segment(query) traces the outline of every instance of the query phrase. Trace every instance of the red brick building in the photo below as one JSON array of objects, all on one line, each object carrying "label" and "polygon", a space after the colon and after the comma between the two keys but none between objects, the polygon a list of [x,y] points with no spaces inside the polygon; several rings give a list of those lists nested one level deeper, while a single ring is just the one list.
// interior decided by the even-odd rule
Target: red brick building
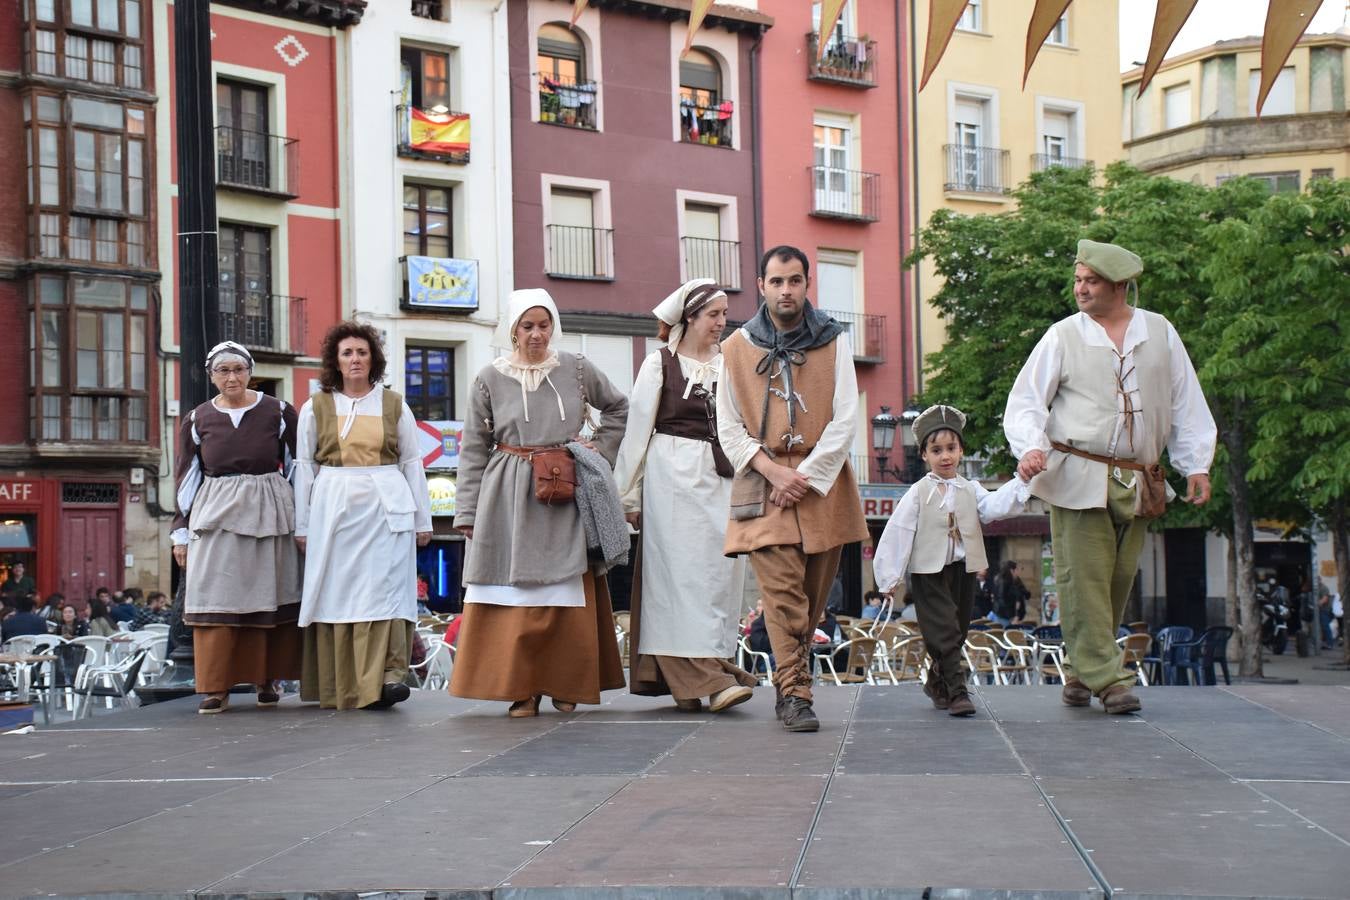
[{"label": "red brick building", "polygon": [[157,235],[156,87],[150,6],[145,0],[6,0],[0,4],[0,340],[12,380],[0,404],[0,562],[26,561],[40,591],[90,596],[96,586],[120,587],[136,580],[125,534],[153,524],[154,498],[143,491],[146,474],[160,466],[161,399],[156,352],[160,298]]}]

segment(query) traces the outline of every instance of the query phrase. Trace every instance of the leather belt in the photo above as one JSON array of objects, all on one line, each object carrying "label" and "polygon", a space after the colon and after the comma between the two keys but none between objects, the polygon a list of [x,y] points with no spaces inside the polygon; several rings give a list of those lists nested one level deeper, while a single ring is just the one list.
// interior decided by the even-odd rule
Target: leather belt
[{"label": "leather belt", "polygon": [[496,451],[507,453],[519,457],[528,461],[531,460],[536,452],[551,450],[558,450],[565,449],[565,445],[554,445],[530,447],[524,446],[514,446],[501,443],[497,443],[495,446]]},{"label": "leather belt", "polygon": [[1096,462],[1102,463],[1113,467],[1140,472],[1146,471],[1147,466],[1134,460],[1128,460],[1095,454],[1055,441],[1050,441],[1053,449]]}]

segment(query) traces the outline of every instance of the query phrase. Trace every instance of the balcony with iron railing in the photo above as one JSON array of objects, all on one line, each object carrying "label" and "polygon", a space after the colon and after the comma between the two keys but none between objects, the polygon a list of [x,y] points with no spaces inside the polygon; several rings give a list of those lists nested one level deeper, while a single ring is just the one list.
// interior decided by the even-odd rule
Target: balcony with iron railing
[{"label": "balcony with iron railing", "polygon": [[306,331],[305,298],[287,296],[250,291],[239,292],[223,289],[219,292],[219,339],[238,342],[252,351],[290,356],[302,355],[305,347]]},{"label": "balcony with iron railing", "polygon": [[441,162],[451,164],[466,164],[470,162],[469,114],[450,111],[441,107],[422,109],[406,104],[396,106],[396,119],[398,139],[397,153],[400,157]]},{"label": "balcony with iron railing", "polygon": [[541,123],[593,131],[598,129],[596,112],[599,83],[592,81],[578,81],[574,78],[564,77],[554,77],[538,73],[539,119]]},{"label": "balcony with iron railing", "polygon": [[868,39],[837,35],[828,40],[823,52],[818,55],[819,41],[818,32],[807,33],[808,80],[865,88],[876,88],[876,42]]},{"label": "balcony with iron railing", "polygon": [[1092,160],[1043,154],[1033,154],[1031,158],[1032,171],[1040,172],[1056,166],[1066,168],[1074,169],[1090,167],[1094,164]]},{"label": "balcony with iron railing", "polygon": [[712,104],[702,105],[686,97],[681,97],[678,106],[680,118],[680,138],[682,142],[732,148],[732,125],[734,117],[734,108],[731,100],[723,100]]},{"label": "balcony with iron railing", "polygon": [[808,182],[812,192],[810,214],[815,217],[837,219],[861,222],[876,222],[879,218],[879,196],[880,178],[878,174],[817,165],[808,167]]},{"label": "balcony with iron railing", "polygon": [[730,291],[740,291],[741,285],[740,242],[691,237],[681,237],[685,279],[712,278],[720,288]]},{"label": "balcony with iron railing", "polygon": [[613,229],[577,226],[547,225],[546,274],[556,278],[613,281]]},{"label": "balcony with iron railing", "polygon": [[855,362],[874,364],[885,362],[885,316],[879,315],[829,309],[823,309],[824,312],[842,324],[848,333],[852,348]]},{"label": "balcony with iron railing", "polygon": [[1011,187],[1009,172],[1010,153],[1005,149],[949,144],[944,146],[945,166],[944,190],[951,192],[1004,195]]},{"label": "balcony with iron railing", "polygon": [[215,130],[217,146],[217,187],[239,190],[285,198],[299,197],[299,179],[298,140],[282,136],[250,131],[229,126],[217,126]]}]

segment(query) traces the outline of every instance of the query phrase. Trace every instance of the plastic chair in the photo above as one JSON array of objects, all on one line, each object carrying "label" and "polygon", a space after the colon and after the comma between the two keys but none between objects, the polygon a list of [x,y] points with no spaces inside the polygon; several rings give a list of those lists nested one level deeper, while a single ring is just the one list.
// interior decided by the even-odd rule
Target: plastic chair
[{"label": "plastic chair", "polygon": [[[836,685],[868,683],[876,684],[872,665],[877,655],[878,640],[870,637],[859,637],[814,653],[817,662],[827,668]],[[836,670],[834,663],[834,654],[846,648],[848,653],[843,673]]]},{"label": "plastic chair", "polygon": [[897,683],[908,681],[922,681],[927,677],[928,657],[925,644],[921,636],[913,636],[898,640],[892,645],[889,655],[889,665],[892,682]]},{"label": "plastic chair", "polygon": [[1002,670],[1000,658],[1002,648],[994,638],[986,631],[970,631],[961,650],[970,670],[970,674],[977,684],[984,678],[989,679],[984,683],[993,684],[1001,684],[1006,683]]},{"label": "plastic chair", "polygon": [[1145,662],[1152,643],[1152,637],[1146,633],[1142,634],[1132,632],[1117,638],[1116,643],[1121,646],[1124,653],[1124,665],[1134,670],[1142,686],[1149,686],[1149,681],[1146,673]]},{"label": "plastic chair", "polygon": [[999,647],[1000,667],[1005,685],[1016,681],[1023,684],[1031,684],[1035,668],[1033,664],[1033,652],[1025,633],[1020,631],[1006,631],[1000,628],[983,633]]},{"label": "plastic chair", "polygon": [[422,662],[409,666],[409,672],[415,678],[417,689],[445,689],[448,684],[453,663],[454,647],[441,639],[437,639],[426,654]]},{"label": "plastic chair", "polygon": [[[737,666],[760,679],[761,686],[772,683],[774,672],[773,660],[770,654],[751,649],[747,635],[742,637],[738,640],[737,651]],[[746,665],[746,659],[750,659],[750,666]]]},{"label": "plastic chair", "polygon": [[1225,684],[1231,684],[1226,655],[1227,645],[1234,629],[1227,626],[1218,626],[1204,630],[1194,641],[1179,641],[1172,644],[1170,649],[1171,667],[1177,684],[1185,677],[1187,684],[1213,686],[1217,684],[1215,665],[1219,665],[1224,675]]},{"label": "plastic chair", "polygon": [[115,665],[105,666],[90,670],[82,692],[84,700],[83,706],[75,711],[73,719],[92,716],[92,697],[112,698],[126,703],[136,685],[138,676],[149,651],[143,648],[138,650],[125,660]]},{"label": "plastic chair", "polygon": [[1154,638],[1154,655],[1145,657],[1142,662],[1150,666],[1150,678],[1153,684],[1171,685],[1176,683],[1177,674],[1172,662],[1171,648],[1175,643],[1191,641],[1195,634],[1189,626],[1166,626],[1158,631]]}]

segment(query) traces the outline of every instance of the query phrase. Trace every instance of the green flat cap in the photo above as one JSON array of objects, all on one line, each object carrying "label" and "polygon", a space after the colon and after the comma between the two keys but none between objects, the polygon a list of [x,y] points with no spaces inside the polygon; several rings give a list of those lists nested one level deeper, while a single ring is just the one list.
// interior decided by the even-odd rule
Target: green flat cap
[{"label": "green flat cap", "polygon": [[1078,242],[1075,262],[1085,265],[1101,276],[1115,283],[1124,282],[1137,277],[1143,270],[1143,263],[1138,255],[1122,247],[1113,244],[1097,242],[1085,239]]}]

